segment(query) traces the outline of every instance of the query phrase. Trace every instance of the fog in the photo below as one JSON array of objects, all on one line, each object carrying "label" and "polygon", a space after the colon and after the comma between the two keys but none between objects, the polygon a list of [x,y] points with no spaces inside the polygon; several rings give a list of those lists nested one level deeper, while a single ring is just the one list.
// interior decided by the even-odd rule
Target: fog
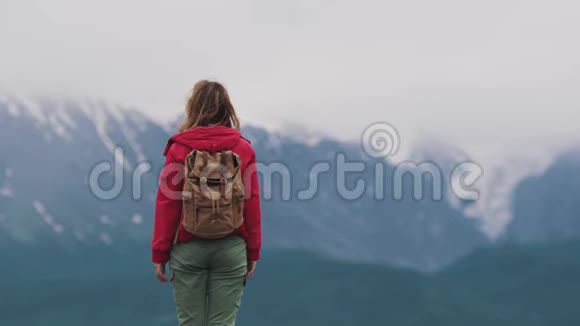
[{"label": "fog", "polygon": [[411,151],[417,142],[434,141],[454,144],[480,160],[496,160],[512,154],[544,153],[580,143],[579,121],[580,45],[577,41],[580,25],[577,15],[580,5],[573,1],[398,1],[210,1],[107,1],[91,2],[67,0],[39,1],[22,0],[0,3],[0,88],[8,91],[102,97],[139,108],[152,117],[165,120],[175,117],[182,109],[187,92],[198,78],[214,78],[226,84],[244,121],[265,126],[300,125],[315,132],[355,141],[369,122],[387,120],[400,130],[402,152]]}]

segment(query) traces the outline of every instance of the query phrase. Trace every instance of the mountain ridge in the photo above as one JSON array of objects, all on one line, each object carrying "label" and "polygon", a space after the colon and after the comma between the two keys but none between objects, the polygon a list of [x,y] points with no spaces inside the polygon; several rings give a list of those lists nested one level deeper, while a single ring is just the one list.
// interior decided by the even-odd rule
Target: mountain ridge
[{"label": "mountain ridge", "polygon": [[[27,107],[26,101],[12,100],[8,103],[0,101],[0,150],[11,154],[0,160],[0,170],[10,169],[0,180],[4,196],[0,195],[0,229],[9,236],[3,242],[13,239],[30,243],[48,242],[56,246],[116,246],[129,241],[149,241],[153,216],[157,177],[164,160],[161,154],[169,135],[163,127],[138,112],[132,112],[123,107],[114,106],[105,101],[51,101],[38,99],[33,110]],[[409,197],[401,201],[392,201],[388,194],[384,201],[375,200],[372,192],[366,192],[357,201],[344,200],[337,192],[336,167],[332,165],[338,153],[344,153],[349,160],[360,160],[370,167],[380,163],[387,173],[392,173],[393,166],[387,162],[367,158],[359,146],[330,139],[309,144],[283,135],[273,135],[264,129],[247,126],[242,131],[251,140],[260,160],[265,166],[282,161],[291,173],[289,180],[292,197],[288,200],[282,198],[283,180],[273,177],[271,185],[271,199],[263,201],[265,247],[296,249],[306,248],[338,258],[433,269],[449,263],[474,247],[487,244],[474,223],[465,219],[444,201],[422,200],[424,207]],[[309,188],[309,177],[303,173],[322,161],[331,162],[331,171],[321,176],[315,197],[309,200],[300,200],[294,196],[300,190]],[[138,189],[132,186],[135,168],[145,161],[151,167],[142,176]],[[102,200],[113,190],[120,180],[123,186],[112,200]],[[373,172],[368,169],[359,176],[373,181]],[[356,179],[348,174],[345,183],[350,188]],[[14,105],[21,115],[13,115],[9,109]],[[139,199],[132,198],[137,190],[141,193]],[[44,167],[41,171],[35,166],[41,162]],[[37,152],[42,154],[42,161],[38,160]]]},{"label": "mountain ridge", "polygon": [[[44,238],[59,246],[115,245],[129,241],[149,241],[157,176],[163,164],[162,150],[169,135],[165,127],[130,107],[113,105],[105,101],[38,100],[32,109],[25,104],[29,102],[6,97],[0,97],[0,150],[11,154],[0,159],[0,231],[6,235],[0,244],[9,245],[9,238],[32,243]],[[331,165],[329,173],[320,176],[318,193],[310,200],[282,199],[282,180],[273,177],[271,199],[263,201],[265,245],[284,249],[311,249],[341,259],[365,262],[378,262],[395,266],[408,266],[423,270],[436,270],[467,254],[475,248],[492,243],[481,231],[481,220],[466,212],[472,205],[468,203],[454,203],[448,195],[443,201],[411,199],[412,182],[407,179],[404,184],[406,198],[393,201],[388,189],[384,200],[375,200],[372,188],[356,201],[344,200],[337,191],[336,167]],[[396,166],[389,161],[369,158],[358,145],[324,137],[309,144],[282,133],[274,133],[254,126],[243,126],[243,134],[252,141],[261,162],[266,166],[275,163],[285,163],[290,171],[291,194],[309,187],[309,178],[303,174],[319,162],[333,162],[339,153],[346,154],[347,161],[361,161],[368,169],[357,177],[373,181],[375,176],[369,167],[380,165],[385,176],[392,174]],[[91,187],[91,174],[99,164],[122,165],[124,184],[131,185],[133,168],[146,161],[151,167],[143,176],[139,200],[134,200],[134,187],[124,186],[116,197],[109,201],[100,200]],[[115,184],[115,173],[104,173],[97,179],[100,189],[111,190]],[[42,161],[52,173],[42,173],[33,165],[39,159],[34,153],[42,153]],[[435,162],[443,160],[453,165],[458,158],[447,159],[444,152],[441,157],[431,157]],[[357,175],[348,175],[345,181],[347,187],[354,187]],[[429,190],[432,181],[427,180],[425,184]]]}]

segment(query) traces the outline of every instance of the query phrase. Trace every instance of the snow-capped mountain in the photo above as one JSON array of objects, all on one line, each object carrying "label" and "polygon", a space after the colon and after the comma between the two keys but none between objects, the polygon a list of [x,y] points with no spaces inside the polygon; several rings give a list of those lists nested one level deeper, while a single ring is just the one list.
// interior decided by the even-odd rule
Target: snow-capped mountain
[{"label": "snow-capped mountain", "polygon": [[[0,246],[12,246],[15,242],[76,250],[96,246],[122,246],[126,243],[148,243],[151,233],[157,177],[163,163],[162,152],[170,132],[163,124],[152,120],[135,110],[98,100],[78,100],[0,96],[0,149],[3,154],[0,160]],[[395,201],[387,182],[383,199],[377,199],[375,184],[379,171],[385,178],[393,174],[393,164],[367,157],[358,145],[318,137],[308,140],[253,126],[246,126],[242,132],[253,144],[265,171],[280,163],[288,170],[290,186],[286,190],[287,181],[275,174],[268,181],[262,176],[263,186],[270,184],[268,195],[263,201],[264,249],[294,248],[316,252],[347,260],[355,260],[432,270],[447,264],[477,247],[488,244],[489,240],[481,231],[481,220],[476,218],[481,210],[473,210],[475,203],[456,203],[446,195],[446,200],[434,200],[428,196],[420,200],[412,199],[412,180],[404,180],[405,197]],[[364,194],[355,199],[344,199],[340,194],[336,165],[338,154],[343,154],[347,162],[356,161],[365,164],[365,172],[346,174],[346,188],[354,189],[359,178],[366,182]],[[298,194],[311,184],[310,170],[319,162],[329,162],[329,170],[318,177],[318,191],[310,198],[301,198]],[[505,178],[498,177],[493,198],[506,197],[500,182]],[[444,168],[458,159],[453,156],[448,161],[448,165],[441,163]]]},{"label": "snow-capped mountain", "polygon": [[[140,239],[150,234],[150,215],[156,179],[154,172],[144,175],[142,201],[133,201],[130,187],[125,186],[115,199],[104,201],[90,188],[91,174],[100,163],[113,161],[114,154],[121,168],[116,170],[119,176],[123,172],[123,179],[130,180],[132,170],[141,162],[150,162],[153,167],[159,167],[161,160],[158,150],[165,143],[166,133],[157,125],[136,111],[118,107],[102,101],[83,100],[79,101],[61,100],[56,101],[48,98],[20,98],[4,96],[0,99],[0,147],[3,153],[0,166],[3,173],[0,177],[0,229],[8,235],[1,240],[11,239],[29,243],[41,243],[48,237],[73,248],[77,245],[111,244],[131,238]],[[113,186],[114,174],[106,173],[96,180],[102,189],[106,190]]]},{"label": "snow-capped mountain", "polygon": [[514,217],[513,193],[521,182],[527,178],[542,175],[549,167],[554,162],[555,158],[540,151],[536,152],[523,151],[495,159],[477,157],[449,144],[438,142],[433,139],[422,143],[414,149],[411,160],[417,162],[433,162],[440,168],[446,180],[445,184],[450,185],[453,171],[464,163],[477,165],[472,169],[481,171],[481,175],[472,188],[477,191],[478,199],[465,201],[459,198],[450,187],[446,189],[446,198],[454,208],[461,210],[464,215],[473,218],[478,218],[481,222],[481,230],[492,240],[501,238]]}]

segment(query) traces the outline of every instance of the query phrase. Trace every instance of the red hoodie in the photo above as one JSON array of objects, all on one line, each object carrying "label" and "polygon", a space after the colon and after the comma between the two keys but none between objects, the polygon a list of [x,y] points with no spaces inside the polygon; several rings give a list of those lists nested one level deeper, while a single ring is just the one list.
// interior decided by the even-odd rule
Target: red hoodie
[{"label": "red hoodie", "polygon": [[[243,138],[237,130],[223,126],[211,126],[207,127],[196,127],[176,135],[170,138],[164,152],[166,162],[160,177],[160,189],[157,195],[152,246],[152,259],[154,263],[165,263],[169,261],[171,249],[178,224],[180,226],[178,242],[187,242],[197,240],[192,234],[186,231],[181,223],[182,217],[182,199],[169,198],[161,188],[169,189],[174,192],[180,192],[183,188],[183,177],[175,177],[179,172],[167,166],[178,164],[184,164],[186,156],[194,149],[203,150],[213,152],[230,149],[241,157],[242,165],[241,170],[244,180],[250,180],[250,184],[245,184],[246,192],[246,198],[244,208],[244,224],[233,233],[246,239],[247,249],[247,258],[254,261],[259,259],[261,242],[261,215],[258,177],[256,171],[256,157],[250,142]],[[175,178],[182,181],[176,185],[169,181]]]}]

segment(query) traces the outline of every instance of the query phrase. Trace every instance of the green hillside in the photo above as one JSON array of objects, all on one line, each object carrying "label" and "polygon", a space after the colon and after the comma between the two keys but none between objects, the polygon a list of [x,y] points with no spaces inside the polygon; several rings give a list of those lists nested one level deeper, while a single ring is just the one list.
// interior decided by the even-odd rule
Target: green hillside
[{"label": "green hillside", "polygon": [[[580,312],[577,308],[580,300],[580,240],[563,243],[522,247],[506,246],[483,250],[463,259],[440,273],[428,275],[411,271],[370,265],[350,264],[299,252],[271,252],[266,254],[255,278],[248,285],[238,325],[244,326],[377,325],[473,326],[482,325],[572,325],[580,323]],[[134,260],[135,254],[118,255],[108,254],[100,251],[91,256],[70,255],[47,258],[52,264],[33,264],[34,260],[29,260],[20,271],[18,265],[2,270],[0,305],[0,325],[86,326],[109,325],[175,325],[169,287],[156,284],[147,260]],[[53,266],[67,267],[55,271]]]}]

